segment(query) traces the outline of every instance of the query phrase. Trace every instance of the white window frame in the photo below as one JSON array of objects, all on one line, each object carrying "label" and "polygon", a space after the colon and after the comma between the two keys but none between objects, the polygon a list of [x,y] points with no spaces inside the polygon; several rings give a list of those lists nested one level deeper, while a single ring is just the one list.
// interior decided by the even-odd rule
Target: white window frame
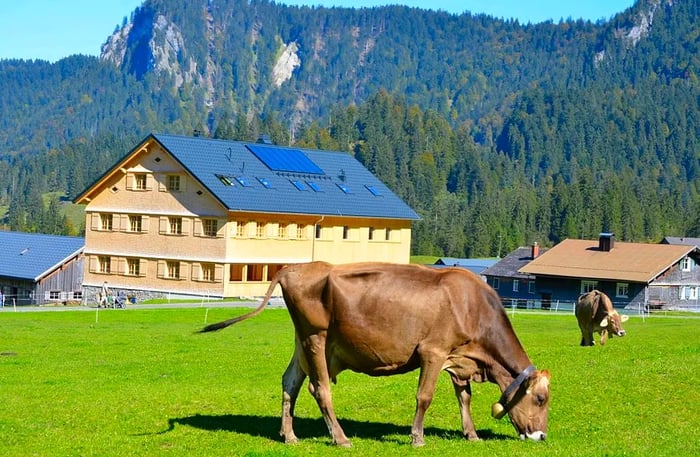
[{"label": "white window frame", "polygon": [[597,281],[587,280],[582,280],[581,283],[580,294],[584,294],[590,292],[598,287],[598,283]]},{"label": "white window frame", "polygon": [[113,231],[114,223],[114,219],[113,214],[109,213],[100,213],[100,231]]},{"label": "white window frame", "polygon": [[166,187],[168,191],[173,192],[179,192],[182,190],[181,181],[181,176],[176,174],[171,175],[166,175]]},{"label": "white window frame", "polygon": [[681,271],[686,272],[687,272],[691,271],[692,267],[692,260],[691,258],[686,256],[681,261]]},{"label": "white window frame", "polygon": [[623,298],[628,298],[629,296],[629,284],[627,283],[617,283],[616,286],[616,297]]}]

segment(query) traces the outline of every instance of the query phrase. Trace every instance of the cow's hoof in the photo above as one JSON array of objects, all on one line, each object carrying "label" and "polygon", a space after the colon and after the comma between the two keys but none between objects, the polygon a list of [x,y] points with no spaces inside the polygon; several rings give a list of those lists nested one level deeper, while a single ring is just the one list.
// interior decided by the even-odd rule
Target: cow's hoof
[{"label": "cow's hoof", "polygon": [[335,442],[336,446],[343,448],[352,448],[352,444],[351,441],[347,440],[348,441],[339,442]]},{"label": "cow's hoof", "polygon": [[283,436],[284,442],[286,444],[290,445],[294,445],[299,443],[299,439],[296,436],[292,435],[290,436]]},{"label": "cow's hoof", "polygon": [[475,433],[471,434],[465,435],[465,439],[469,441],[481,441],[481,439],[475,434],[477,433]]},{"label": "cow's hoof", "polygon": [[413,447],[423,447],[425,444],[424,440],[422,436],[421,437],[413,435],[411,437]]}]

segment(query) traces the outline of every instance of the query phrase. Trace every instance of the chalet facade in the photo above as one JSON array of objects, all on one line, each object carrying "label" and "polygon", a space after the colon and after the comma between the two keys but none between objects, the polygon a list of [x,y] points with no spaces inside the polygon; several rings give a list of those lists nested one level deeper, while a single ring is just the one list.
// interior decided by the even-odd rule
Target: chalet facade
[{"label": "chalet facade", "polygon": [[522,267],[518,272],[535,277],[535,290],[541,301],[573,303],[580,294],[596,289],[603,291],[610,297],[615,307],[634,310],[655,309],[697,309],[699,305],[700,285],[700,250],[696,245],[667,244],[655,244],[616,242],[613,234],[602,233],[598,241],[567,239]]},{"label": "chalet facade", "polygon": [[147,137],[78,197],[74,201],[85,206],[86,220],[84,285],[86,292],[94,294],[106,280],[114,291],[121,289],[138,298],[169,295],[224,297],[247,297],[264,295],[272,276],[285,264],[322,260],[337,263],[378,260],[401,263],[409,262],[412,222],[420,217],[356,160],[346,153],[280,147],[268,144],[217,140],[207,138],[152,134]]},{"label": "chalet facade", "polygon": [[11,306],[80,303],[82,299],[83,261],[84,238],[30,233],[0,231],[0,245],[2,252],[0,256],[0,290],[5,298],[5,306]]}]

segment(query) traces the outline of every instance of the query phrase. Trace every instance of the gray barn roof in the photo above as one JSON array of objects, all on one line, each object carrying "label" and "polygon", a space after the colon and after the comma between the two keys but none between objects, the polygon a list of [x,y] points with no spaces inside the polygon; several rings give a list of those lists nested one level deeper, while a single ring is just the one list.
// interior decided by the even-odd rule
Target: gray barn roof
[{"label": "gray barn roof", "polygon": [[384,218],[414,220],[421,219],[416,213],[359,162],[347,153],[284,147],[274,145],[160,134],[150,135],[230,211],[240,211]]},{"label": "gray barn roof", "polygon": [[433,266],[459,267],[467,269],[477,274],[481,274],[483,271],[492,266],[499,260],[495,259],[473,258],[462,258],[442,257],[437,260]]},{"label": "gray barn roof", "polygon": [[30,233],[0,231],[0,277],[3,277],[36,281],[52,271],[59,266],[80,253],[84,247],[84,238]]}]

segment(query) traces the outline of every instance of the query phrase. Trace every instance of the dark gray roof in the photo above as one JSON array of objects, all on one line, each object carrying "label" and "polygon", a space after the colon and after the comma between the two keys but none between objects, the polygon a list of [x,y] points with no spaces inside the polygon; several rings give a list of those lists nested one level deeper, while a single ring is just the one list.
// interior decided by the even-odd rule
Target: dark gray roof
[{"label": "dark gray roof", "polygon": [[[196,137],[153,134],[153,138],[166,150],[229,210],[274,213],[351,216],[415,220],[421,219],[414,211],[359,162],[347,153],[314,150]],[[265,155],[253,153],[257,148],[267,148]]]},{"label": "dark gray roof", "polygon": [[[515,278],[532,278],[533,276],[517,272],[523,267],[533,260],[532,255],[532,248],[531,246],[517,248],[502,259],[481,273],[485,276]],[[539,255],[542,255],[548,249],[540,248]]]},{"label": "dark gray roof", "polygon": [[661,244],[685,245],[700,247],[700,238],[684,237],[674,237],[666,236],[661,242]]},{"label": "dark gray roof", "polygon": [[8,232],[0,231],[0,277],[12,278],[36,281],[81,252],[85,246],[84,238],[17,232]]}]

